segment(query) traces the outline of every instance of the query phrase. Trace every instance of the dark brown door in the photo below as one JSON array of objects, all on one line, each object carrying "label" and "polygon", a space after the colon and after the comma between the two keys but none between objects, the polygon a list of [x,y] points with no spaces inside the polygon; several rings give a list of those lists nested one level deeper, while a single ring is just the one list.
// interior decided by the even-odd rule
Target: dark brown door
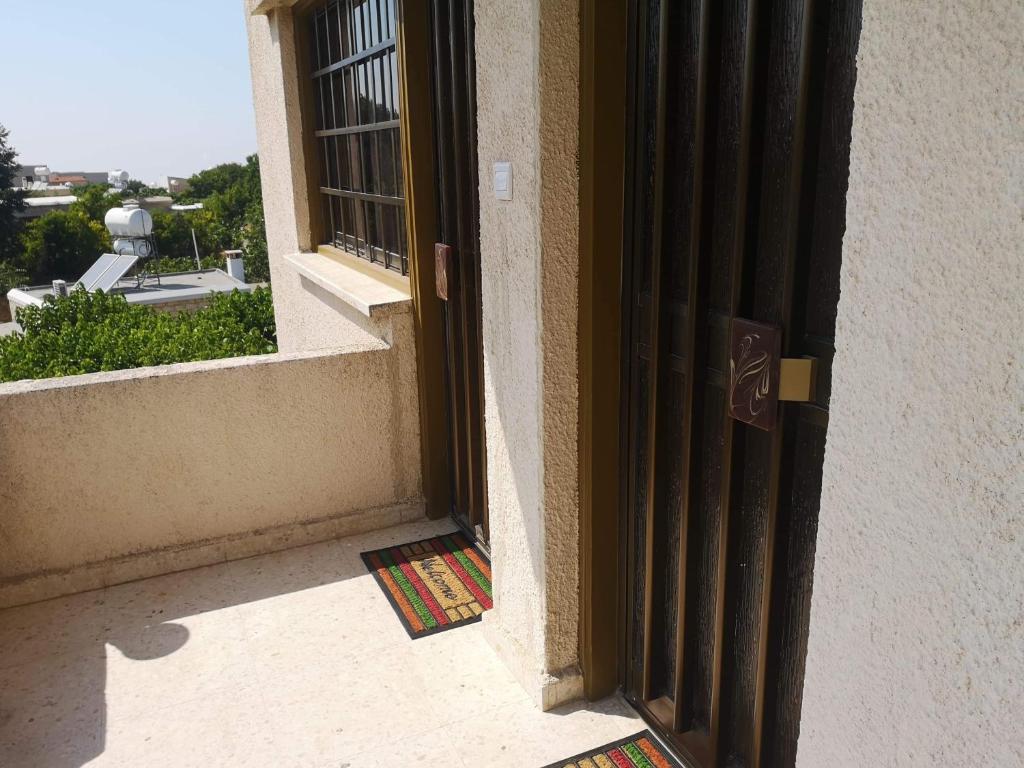
[{"label": "dark brown door", "polygon": [[473,29],[473,3],[468,0],[431,0],[433,53],[434,125],[437,176],[438,228],[440,248],[442,278],[438,287],[439,300],[443,302],[445,338],[448,440],[453,518],[469,533],[485,543],[488,537],[482,416],[482,362],[480,296],[479,221],[476,137],[475,63]]},{"label": "dark brown door", "polygon": [[[860,0],[712,0],[680,2],[635,0],[631,22],[631,72],[624,266],[624,574],[626,634],[623,672],[626,695],[694,766],[792,766],[797,744],[838,296],[860,8]],[[810,402],[779,402],[777,416],[755,427],[729,416],[731,329],[739,318],[778,328],[781,357],[817,359],[816,393]]]}]

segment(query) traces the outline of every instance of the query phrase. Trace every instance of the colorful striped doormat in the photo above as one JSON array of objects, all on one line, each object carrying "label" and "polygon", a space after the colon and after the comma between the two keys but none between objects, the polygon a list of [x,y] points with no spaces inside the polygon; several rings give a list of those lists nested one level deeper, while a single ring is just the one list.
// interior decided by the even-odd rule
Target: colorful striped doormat
[{"label": "colorful striped doormat", "polygon": [[406,544],[361,553],[361,557],[392,605],[411,638],[416,639],[480,620],[482,612],[492,607],[491,569],[489,560],[459,532],[455,532]]},{"label": "colorful striped doormat", "polygon": [[645,731],[590,751],[551,764],[544,768],[683,768],[680,763],[657,744],[650,731]]}]

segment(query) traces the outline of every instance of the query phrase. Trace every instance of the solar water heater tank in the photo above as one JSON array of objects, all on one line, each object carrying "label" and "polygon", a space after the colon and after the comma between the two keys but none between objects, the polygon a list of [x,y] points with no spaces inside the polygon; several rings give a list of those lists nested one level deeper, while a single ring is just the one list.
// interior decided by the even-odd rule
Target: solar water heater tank
[{"label": "solar water heater tank", "polygon": [[136,207],[111,208],[106,214],[104,221],[106,227],[115,238],[147,237],[152,234],[153,226],[152,216],[147,210]]}]

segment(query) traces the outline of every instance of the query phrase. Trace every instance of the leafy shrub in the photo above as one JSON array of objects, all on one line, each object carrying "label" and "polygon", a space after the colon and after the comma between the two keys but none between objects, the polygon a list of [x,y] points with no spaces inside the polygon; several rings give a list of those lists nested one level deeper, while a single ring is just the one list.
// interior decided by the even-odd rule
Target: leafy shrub
[{"label": "leafy shrub", "polygon": [[42,378],[276,352],[276,330],[270,289],[257,289],[250,294],[237,291],[214,296],[208,306],[192,312],[160,313],[149,307],[129,304],[122,295],[76,290],[66,297],[48,297],[43,307],[25,307],[16,313],[24,332],[0,338],[0,381]]}]

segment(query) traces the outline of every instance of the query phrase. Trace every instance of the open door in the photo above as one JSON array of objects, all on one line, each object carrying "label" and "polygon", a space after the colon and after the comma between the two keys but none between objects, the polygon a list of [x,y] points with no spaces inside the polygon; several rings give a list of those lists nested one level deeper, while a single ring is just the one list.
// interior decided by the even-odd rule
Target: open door
[{"label": "open door", "polygon": [[488,535],[484,439],[482,416],[482,361],[480,295],[479,199],[478,195],[473,4],[470,0],[430,0],[432,31],[432,72],[438,242],[435,249],[438,301],[442,302],[445,356],[445,377],[452,518],[469,534],[486,546]]},{"label": "open door", "polygon": [[733,2],[636,0],[631,21],[623,308],[624,659],[624,692],[654,727],[695,766],[793,766],[796,754],[838,298],[860,9],[860,0],[737,0]]}]

